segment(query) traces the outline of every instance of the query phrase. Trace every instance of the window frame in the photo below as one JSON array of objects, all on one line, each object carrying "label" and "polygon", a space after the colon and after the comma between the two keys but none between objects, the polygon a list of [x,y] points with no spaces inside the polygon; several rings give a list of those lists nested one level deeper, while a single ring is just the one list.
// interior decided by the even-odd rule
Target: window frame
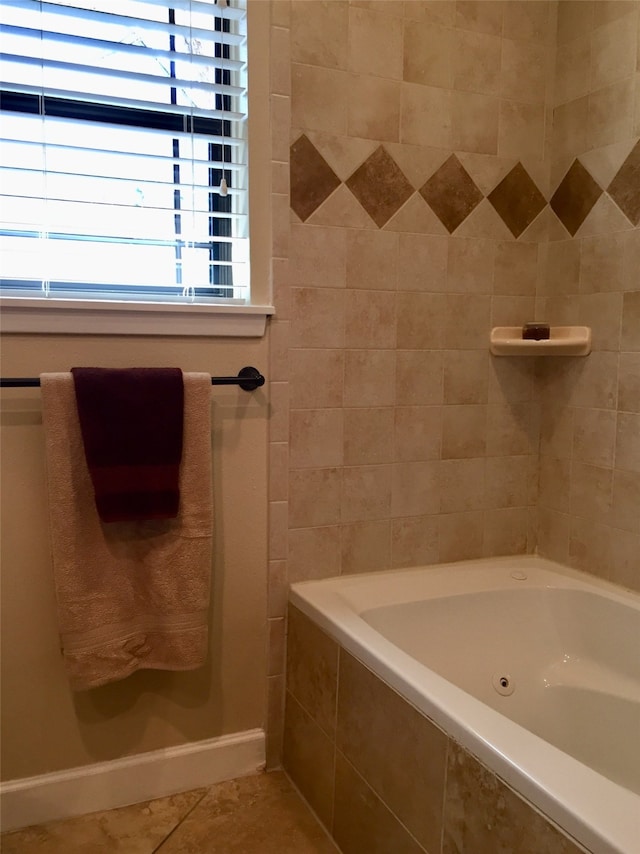
[{"label": "window frame", "polygon": [[267,319],[273,312],[270,277],[271,218],[270,193],[270,158],[269,87],[270,73],[269,4],[247,0],[248,78],[248,126],[250,270],[250,304],[160,302],[107,299],[86,299],[3,296],[0,300],[0,330],[4,333],[194,336],[261,337],[265,332]]}]

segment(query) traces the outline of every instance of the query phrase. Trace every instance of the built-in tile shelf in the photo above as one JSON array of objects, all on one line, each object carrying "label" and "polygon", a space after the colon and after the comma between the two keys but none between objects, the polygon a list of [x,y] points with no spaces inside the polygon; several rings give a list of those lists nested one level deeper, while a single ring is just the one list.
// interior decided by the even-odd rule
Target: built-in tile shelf
[{"label": "built-in tile shelf", "polygon": [[490,349],[492,354],[498,356],[587,356],[591,351],[591,328],[584,326],[551,326],[549,339],[540,340],[522,339],[522,327],[496,327],[492,329],[490,339]]}]

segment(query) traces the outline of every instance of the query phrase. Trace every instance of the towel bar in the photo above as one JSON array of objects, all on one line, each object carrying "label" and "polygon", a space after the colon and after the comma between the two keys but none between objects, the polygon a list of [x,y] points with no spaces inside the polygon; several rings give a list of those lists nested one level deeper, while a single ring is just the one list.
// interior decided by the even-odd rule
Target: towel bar
[{"label": "towel bar", "polygon": [[[239,385],[244,391],[252,391],[264,385],[265,381],[264,376],[254,367],[248,366],[241,369],[236,377],[211,377],[211,381],[212,385]],[[40,378],[0,378],[0,387],[40,387]]]}]

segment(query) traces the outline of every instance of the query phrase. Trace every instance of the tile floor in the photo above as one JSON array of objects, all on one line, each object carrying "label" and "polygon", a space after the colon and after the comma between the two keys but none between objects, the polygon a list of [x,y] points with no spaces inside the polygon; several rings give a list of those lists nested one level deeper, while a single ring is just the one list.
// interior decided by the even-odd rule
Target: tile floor
[{"label": "tile floor", "polygon": [[139,804],[58,822],[53,822],[8,833],[0,837],[1,854],[289,854],[338,854],[338,850],[333,844],[283,772],[276,771],[221,783],[213,786]]}]

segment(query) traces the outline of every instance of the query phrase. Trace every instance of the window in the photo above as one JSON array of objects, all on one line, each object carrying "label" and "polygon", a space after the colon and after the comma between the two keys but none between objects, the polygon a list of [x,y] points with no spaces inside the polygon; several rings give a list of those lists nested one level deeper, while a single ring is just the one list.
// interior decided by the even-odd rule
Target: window
[{"label": "window", "polygon": [[251,304],[249,251],[247,118],[247,41],[245,0],[3,0],[0,9],[2,29],[0,175],[0,271],[4,314],[13,307],[37,304],[45,310],[83,307],[115,309],[133,304],[146,310],[169,306],[190,314],[208,307],[245,308]]}]

